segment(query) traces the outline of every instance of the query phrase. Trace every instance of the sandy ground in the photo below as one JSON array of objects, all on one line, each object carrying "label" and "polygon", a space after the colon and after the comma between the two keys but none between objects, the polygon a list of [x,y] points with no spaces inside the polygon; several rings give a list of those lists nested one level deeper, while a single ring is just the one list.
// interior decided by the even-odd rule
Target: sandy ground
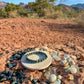
[{"label": "sandy ground", "polygon": [[[80,49],[82,54],[83,52],[84,54],[84,28],[78,28],[75,22],[74,21],[64,20],[54,20],[36,19],[20,18],[11,18],[9,19],[1,19],[0,22],[0,72],[4,70],[5,69],[5,65],[7,57],[7,56],[11,55],[11,53],[20,49],[21,48],[23,49],[28,47],[31,46],[29,47],[37,46],[41,46],[48,45],[49,48],[55,49],[60,47],[59,45],[65,45],[63,44],[70,42],[68,43],[72,43],[76,45],[79,50],[75,52],[75,56],[76,54]],[[82,79],[79,80],[78,82],[76,81],[73,83],[71,82],[69,83],[66,81],[62,84],[84,84],[83,78],[82,75],[81,75]],[[37,71],[31,73],[34,75],[37,74],[37,78],[38,77],[41,77],[42,73]],[[69,51],[71,51],[70,49],[64,48],[64,50],[70,54]],[[23,84],[30,84],[32,83],[28,83],[28,81],[25,83]],[[10,83],[6,83],[4,84],[8,84]],[[84,73],[84,72],[81,73],[82,74]],[[84,69],[82,70],[84,71]],[[39,72],[39,76],[38,75]],[[72,55],[72,52],[71,53]],[[78,76],[79,78],[79,75]]]}]

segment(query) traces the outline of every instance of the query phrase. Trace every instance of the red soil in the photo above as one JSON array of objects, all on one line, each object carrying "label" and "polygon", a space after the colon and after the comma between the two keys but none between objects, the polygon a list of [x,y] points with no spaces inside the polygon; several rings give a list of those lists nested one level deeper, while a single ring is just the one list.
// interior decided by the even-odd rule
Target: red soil
[{"label": "red soil", "polygon": [[[36,19],[20,18],[12,18],[10,19],[1,19],[0,22],[0,58],[1,56],[0,61],[0,72],[4,70],[5,68],[6,59],[8,51],[10,52],[13,51],[19,50],[19,48],[23,48],[22,49],[26,48],[30,46],[32,47],[33,46],[41,46],[48,45],[49,48],[51,48],[55,49],[57,47],[54,45],[58,45],[59,48],[59,45],[62,45],[69,42],[75,44],[77,46],[81,47],[81,49],[84,49],[84,28],[79,28],[77,27],[75,22],[74,21],[64,20],[54,20]],[[43,73],[40,73],[40,77],[41,75]],[[27,84],[29,83],[25,83],[23,84]],[[68,50],[67,52],[70,50],[66,49]],[[36,72],[32,73],[35,74],[35,73]],[[10,83],[5,83],[7,84],[8,84]],[[4,84],[4,83],[0,83],[3,84]],[[71,84],[73,83],[68,83]],[[66,84],[68,84],[67,82]],[[75,84],[74,82],[73,84]],[[80,84],[82,84],[81,82]],[[38,75],[38,72],[37,73]]]}]

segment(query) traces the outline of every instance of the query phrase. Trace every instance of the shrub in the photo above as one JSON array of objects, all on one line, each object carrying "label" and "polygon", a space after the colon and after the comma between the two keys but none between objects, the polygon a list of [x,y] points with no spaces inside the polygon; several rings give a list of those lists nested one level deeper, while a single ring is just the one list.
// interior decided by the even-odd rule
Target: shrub
[{"label": "shrub", "polygon": [[0,8],[0,17],[6,18],[7,16],[7,12],[2,8]]},{"label": "shrub", "polygon": [[8,14],[9,19],[10,18],[14,18],[19,16],[18,12],[17,11],[17,10],[13,11],[10,11]]},{"label": "shrub", "polygon": [[59,11],[55,11],[49,12],[47,11],[45,16],[44,17],[44,18],[49,19],[49,18],[52,19],[62,18],[66,18],[67,17],[66,14],[65,14],[61,11],[57,10]]},{"label": "shrub", "polygon": [[84,27],[84,11],[83,13],[79,15],[76,21],[77,21],[79,27]]}]

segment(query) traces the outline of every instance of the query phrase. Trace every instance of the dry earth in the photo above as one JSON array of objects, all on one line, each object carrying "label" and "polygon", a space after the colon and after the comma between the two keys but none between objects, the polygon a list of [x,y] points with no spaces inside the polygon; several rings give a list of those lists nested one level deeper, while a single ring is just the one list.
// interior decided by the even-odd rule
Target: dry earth
[{"label": "dry earth", "polygon": [[[75,22],[70,20],[54,20],[36,19],[20,18],[12,18],[8,19],[1,19],[0,22],[0,72],[4,70],[5,70],[5,66],[7,57],[11,55],[11,53],[20,49],[21,48],[23,49],[29,47],[29,46],[31,47],[35,46],[36,47],[45,46],[47,45],[48,47],[57,50],[55,49],[59,49],[66,54],[75,55],[79,58],[82,56],[84,56],[84,28],[78,28]],[[77,74],[76,78],[80,78],[76,80],[74,82],[70,81],[70,83],[66,81],[63,82],[63,84],[84,84],[84,69],[84,64],[83,64],[79,62],[77,63],[83,66],[81,70],[82,70],[80,74]],[[42,73],[37,71],[33,72],[29,74],[37,75],[37,78],[40,77],[41,77]],[[23,84],[30,84],[26,79],[26,82]],[[6,82],[5,84],[10,84]],[[35,75],[34,77],[36,77]],[[64,45],[65,44],[67,45]],[[39,73],[39,76],[38,75]]]}]

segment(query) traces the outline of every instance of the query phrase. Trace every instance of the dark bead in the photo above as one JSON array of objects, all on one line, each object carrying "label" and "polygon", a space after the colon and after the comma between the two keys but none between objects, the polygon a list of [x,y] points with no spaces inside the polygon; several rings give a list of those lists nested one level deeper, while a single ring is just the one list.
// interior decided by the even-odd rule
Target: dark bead
[{"label": "dark bead", "polygon": [[17,78],[13,76],[12,78],[11,76],[10,82],[17,81]]},{"label": "dark bead", "polygon": [[10,57],[10,62],[13,62],[14,58],[13,60],[13,57]]},{"label": "dark bead", "polygon": [[24,73],[22,74],[23,78],[26,78],[27,76],[28,75]]},{"label": "dark bead", "polygon": [[9,70],[5,70],[3,73],[3,74],[8,75]]},{"label": "dark bead", "polygon": [[14,68],[17,64],[15,63],[11,63]]},{"label": "dark bead", "polygon": [[18,81],[21,83],[23,83],[23,78],[22,78]]},{"label": "dark bead", "polygon": [[46,84],[51,84],[48,82],[46,82]]},{"label": "dark bead", "polygon": [[23,76],[19,75],[15,77],[18,79],[23,78],[21,77]]},{"label": "dark bead", "polygon": [[13,67],[11,63],[7,63],[7,67],[10,68],[12,68]]},{"label": "dark bead", "polygon": [[10,77],[7,77],[7,80],[10,80]]},{"label": "dark bead", "polygon": [[9,70],[8,76],[12,76],[12,72],[10,71]]},{"label": "dark bead", "polygon": [[1,80],[0,78],[0,82],[2,82],[6,81],[6,78],[2,78]]},{"label": "dark bead", "polygon": [[0,74],[0,79],[5,78],[6,78],[6,75],[4,74]]},{"label": "dark bead", "polygon": [[16,66],[18,64],[14,63],[7,63],[7,67],[11,69],[12,68]]},{"label": "dark bead", "polygon": [[38,79],[34,79],[33,78],[32,83],[34,83],[38,82]]}]

